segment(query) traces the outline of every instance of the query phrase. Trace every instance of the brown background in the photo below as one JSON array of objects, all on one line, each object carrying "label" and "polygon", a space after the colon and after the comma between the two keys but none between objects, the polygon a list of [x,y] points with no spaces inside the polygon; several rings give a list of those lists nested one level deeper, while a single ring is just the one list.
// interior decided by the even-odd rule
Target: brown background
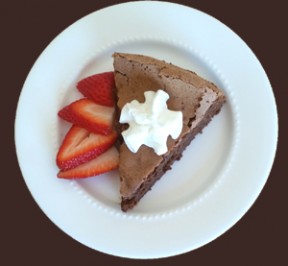
[{"label": "brown background", "polygon": [[[121,2],[122,1],[58,1],[1,1],[0,7],[1,47],[1,129],[2,149],[1,164],[2,168],[1,193],[1,237],[2,247],[0,261],[2,265],[99,265],[106,263],[110,265],[146,265],[147,261],[138,261],[118,258],[100,253],[90,249],[75,241],[55,226],[43,213],[34,201],[23,180],[16,158],[14,140],[14,123],[17,100],[26,77],[34,62],[52,39],[68,26],[80,18],[100,8]],[[280,120],[280,139],[275,163],[267,183],[258,199],[250,210],[234,227],[216,240],[197,250],[170,258],[149,261],[150,265],[174,265],[179,264],[212,265],[284,265],[287,260],[284,251],[288,249],[283,242],[288,237],[287,222],[287,159],[284,167],[285,146],[287,142],[287,59],[287,15],[282,1],[212,1],[179,1],[174,2],[182,3],[201,10],[217,18],[232,29],[247,42],[259,59],[267,73],[272,85],[277,101]]]}]

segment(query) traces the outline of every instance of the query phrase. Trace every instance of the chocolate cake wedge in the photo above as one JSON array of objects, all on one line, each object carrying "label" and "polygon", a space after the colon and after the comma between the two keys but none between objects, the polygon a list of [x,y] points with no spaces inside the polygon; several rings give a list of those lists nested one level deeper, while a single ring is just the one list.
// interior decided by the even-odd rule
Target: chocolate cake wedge
[{"label": "chocolate cake wedge", "polygon": [[[181,133],[179,137],[173,140],[170,135],[167,140],[167,152],[159,156],[152,148],[142,144],[136,153],[131,151],[122,139],[119,149],[120,160],[119,165],[121,204],[122,211],[126,211],[134,207],[139,201],[151,188],[156,181],[163,176],[166,171],[170,169],[174,161],[180,159],[183,151],[190,143],[197,133],[201,132],[204,127],[208,124],[212,117],[219,112],[225,100],[225,96],[222,90],[212,83],[193,72],[151,57],[142,55],[122,53],[113,53],[114,74],[116,87],[117,101],[117,112],[119,117],[124,105],[134,100],[138,100],[141,104],[145,101],[144,92],[162,90],[168,94],[169,98],[167,104],[169,110],[181,111],[183,115],[183,124]],[[127,128],[127,125],[118,124],[118,128],[122,131]]]}]

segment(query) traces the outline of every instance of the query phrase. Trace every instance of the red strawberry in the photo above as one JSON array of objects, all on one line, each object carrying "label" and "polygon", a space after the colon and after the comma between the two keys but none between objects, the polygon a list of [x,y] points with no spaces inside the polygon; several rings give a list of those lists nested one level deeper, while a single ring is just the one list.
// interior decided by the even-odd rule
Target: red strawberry
[{"label": "red strawberry", "polygon": [[114,146],[96,158],[90,161],[80,165],[78,167],[65,171],[60,171],[57,176],[60,178],[69,179],[79,178],[83,178],[95,176],[112,170],[117,168],[119,164],[119,155],[117,150]]},{"label": "red strawberry", "polygon": [[113,122],[114,108],[100,105],[87,98],[83,98],[70,104],[59,111],[58,114],[61,118],[78,126],[86,129],[91,132],[99,134],[108,135],[112,130],[113,126]]},{"label": "red strawberry", "polygon": [[115,100],[115,94],[114,96],[115,88],[114,73],[112,72],[106,72],[102,73],[90,76],[79,81],[77,85],[78,90],[86,97],[87,97],[95,101],[96,103],[107,106],[114,106]]},{"label": "red strawberry", "polygon": [[57,155],[56,161],[59,168],[63,170],[66,170],[74,168],[81,164],[82,164],[95,158],[110,148],[115,142],[117,138],[117,134],[114,130],[108,135],[103,135],[92,133],[83,128],[73,125],[70,129],[66,135],[60,148]]}]

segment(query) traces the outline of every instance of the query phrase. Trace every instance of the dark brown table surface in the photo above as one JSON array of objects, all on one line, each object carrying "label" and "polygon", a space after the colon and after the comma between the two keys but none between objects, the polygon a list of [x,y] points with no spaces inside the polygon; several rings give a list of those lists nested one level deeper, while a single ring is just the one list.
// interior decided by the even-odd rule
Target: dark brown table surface
[{"label": "dark brown table surface", "polygon": [[[84,16],[101,8],[115,4],[122,1],[80,1],[1,1],[1,70],[1,141],[4,146],[2,150],[2,166],[1,205],[1,232],[2,247],[0,260],[2,265],[105,265],[146,265],[147,261],[123,259],[100,253],[77,242],[64,233],[47,218],[37,205],[27,188],[21,174],[17,161],[14,142],[14,124],[16,105],[25,79],[34,62],[51,40],[72,23]],[[287,12],[282,1],[235,1],[223,0],[183,1],[179,0],[174,2],[185,4],[205,12],[217,18],[231,28],[249,45],[261,62],[271,82],[276,97],[279,114],[280,129],[278,150],[275,162],[268,180],[260,196],[252,207],[237,224],[216,240],[194,251],[174,257],[148,261],[149,265],[227,265],[284,265],[287,260],[287,241],[285,248],[284,241],[288,237],[287,224],[287,154],[284,149],[287,144],[287,75]]]}]

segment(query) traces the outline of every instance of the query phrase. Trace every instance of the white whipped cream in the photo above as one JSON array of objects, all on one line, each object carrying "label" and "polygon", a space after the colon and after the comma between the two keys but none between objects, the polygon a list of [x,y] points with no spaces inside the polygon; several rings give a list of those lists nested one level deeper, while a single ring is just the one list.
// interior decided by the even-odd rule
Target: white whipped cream
[{"label": "white whipped cream", "polygon": [[136,153],[142,144],[147,146],[153,148],[157,155],[161,155],[167,152],[167,139],[170,134],[173,139],[178,138],[182,130],[183,122],[183,116],[181,111],[174,111],[168,110],[166,102],[169,98],[168,94],[162,90],[158,90],[157,92],[151,91],[147,91],[144,93],[145,99],[145,103],[139,103],[136,99],[124,105],[121,112],[120,119],[120,123],[129,123],[129,128],[121,133],[126,144],[130,151]]}]

